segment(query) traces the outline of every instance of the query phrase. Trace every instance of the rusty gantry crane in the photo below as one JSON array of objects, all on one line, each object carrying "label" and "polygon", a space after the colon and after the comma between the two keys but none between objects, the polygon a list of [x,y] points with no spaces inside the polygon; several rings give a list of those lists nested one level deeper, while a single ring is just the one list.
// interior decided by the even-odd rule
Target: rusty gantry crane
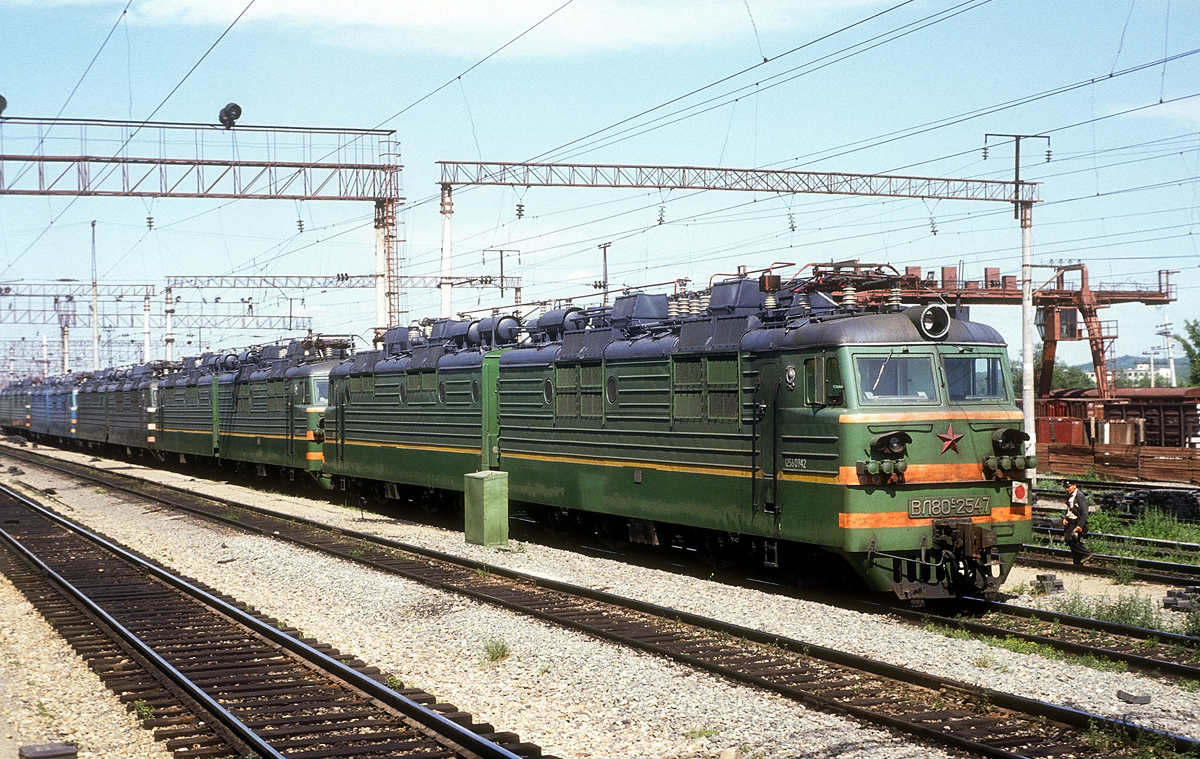
[{"label": "rusty gantry crane", "polygon": [[[1102,285],[1096,289],[1091,288],[1086,264],[1075,263],[1043,267],[1054,269],[1054,274],[1033,291],[1033,302],[1037,312],[1036,321],[1043,338],[1042,362],[1037,390],[1039,399],[1049,397],[1058,341],[1088,340],[1096,374],[1097,394],[1102,399],[1113,398],[1113,386],[1108,369],[1107,353],[1117,335],[1115,321],[1101,321],[1098,310],[1120,304],[1166,305],[1176,299],[1176,291],[1170,281],[1171,271],[1159,271],[1157,286],[1122,283],[1118,286]],[[1017,275],[1001,275],[999,267],[985,267],[982,280],[963,280],[957,266],[942,266],[940,272],[931,269],[923,275],[921,266],[908,266],[900,280],[904,302],[919,303],[938,301],[956,307],[975,305],[1020,305],[1021,295]],[[868,273],[879,265],[849,261],[818,265],[818,269],[831,275]],[[859,302],[878,304],[890,296],[888,290],[868,290],[859,294]],[[1078,272],[1078,286],[1068,282],[1068,274]]]}]

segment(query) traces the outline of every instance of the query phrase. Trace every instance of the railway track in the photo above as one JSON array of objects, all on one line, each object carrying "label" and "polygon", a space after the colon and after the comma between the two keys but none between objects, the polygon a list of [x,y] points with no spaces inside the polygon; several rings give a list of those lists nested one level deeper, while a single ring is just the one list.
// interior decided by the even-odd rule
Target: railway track
[{"label": "railway track", "polygon": [[928,609],[916,610],[883,603],[861,602],[853,606],[867,612],[893,616],[915,625],[936,625],[946,630],[964,630],[974,637],[1025,642],[1071,656],[1101,658],[1120,663],[1151,676],[1200,681],[1200,638],[1073,616],[1057,612],[983,600],[969,600],[956,606],[954,615],[936,613]]},{"label": "railway track", "polygon": [[506,759],[541,756],[540,749],[509,734],[496,734],[490,725],[474,725],[471,715],[415,689],[392,689],[379,671],[358,660],[239,607],[235,601],[179,577],[40,506],[8,488],[0,487],[0,568],[99,675],[179,759],[235,757],[289,758],[345,756],[368,757],[448,757]]},{"label": "railway track", "polygon": [[961,683],[790,639],[602,592],[538,578],[366,534],[330,528],[308,520],[276,514],[263,509],[156,485],[148,486],[122,474],[89,472],[56,461],[53,465],[60,472],[161,503],[238,528],[288,540],[432,586],[665,657],[740,682],[766,689],[811,707],[837,713],[984,756],[1069,756],[1088,753],[1088,732],[1099,726],[1113,733],[1162,743],[1180,751],[1200,750],[1200,742],[1139,727],[1078,711]]},{"label": "railway track", "polygon": [[1112,576],[1117,573],[1126,573],[1129,579],[1165,585],[1188,586],[1200,584],[1200,565],[1165,562],[1147,559],[1096,553],[1083,565],[1073,565],[1069,549],[1049,546],[1025,544],[1017,560],[1026,565],[1052,569],[1067,570],[1087,574]]},{"label": "railway track", "polygon": [[[1089,532],[1087,537],[1089,541],[1138,549],[1157,557],[1173,555],[1195,555],[1200,559],[1200,543],[1186,542],[1107,533]],[[1034,527],[1034,531],[1052,541],[1057,537],[1061,543],[1062,528],[1047,525]]]},{"label": "railway track", "polygon": [[[1197,486],[1181,483],[1159,482],[1120,482],[1089,480],[1080,480],[1074,479],[1087,491],[1129,492],[1143,490],[1167,490],[1190,491],[1200,490]],[[1048,478],[1044,476],[1039,476],[1039,483],[1056,482],[1056,488],[1039,487],[1033,488],[1034,495],[1046,496],[1062,499],[1066,495],[1060,483],[1061,479],[1071,479],[1060,477]]]}]

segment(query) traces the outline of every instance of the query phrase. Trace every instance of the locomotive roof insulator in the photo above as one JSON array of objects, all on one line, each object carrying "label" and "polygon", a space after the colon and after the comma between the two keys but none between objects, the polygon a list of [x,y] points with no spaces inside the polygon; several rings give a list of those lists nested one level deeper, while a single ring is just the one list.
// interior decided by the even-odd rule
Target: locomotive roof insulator
[{"label": "locomotive roof insulator", "polygon": [[848,311],[857,309],[857,289],[854,285],[847,283],[842,290],[842,307]]},{"label": "locomotive roof insulator", "polygon": [[903,455],[906,451],[907,445],[912,442],[912,437],[907,432],[899,431],[894,431],[875,436],[871,440],[870,445],[871,449],[883,454],[894,455]]}]

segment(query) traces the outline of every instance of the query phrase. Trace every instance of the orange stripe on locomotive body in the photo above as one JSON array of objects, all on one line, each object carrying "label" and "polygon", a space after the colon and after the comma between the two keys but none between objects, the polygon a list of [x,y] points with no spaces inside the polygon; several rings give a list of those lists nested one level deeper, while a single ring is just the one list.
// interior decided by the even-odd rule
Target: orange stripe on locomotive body
[{"label": "orange stripe on locomotive body", "polygon": [[306,459],[310,461],[324,461],[324,456],[323,452],[316,452],[310,451],[306,453]]},{"label": "orange stripe on locomotive body", "polygon": [[1020,421],[1024,418],[1020,410],[958,410],[938,409],[926,411],[882,412],[872,413],[844,413],[839,415],[839,422],[843,424],[858,423],[874,424],[964,420],[969,421]]},{"label": "orange stripe on locomotive body", "polygon": [[[838,516],[839,528],[846,529],[872,529],[918,527],[931,525],[935,518],[931,517],[913,518],[906,511],[858,513],[841,512]],[[989,514],[968,517],[972,523],[981,524],[1000,522],[1019,522],[1032,520],[1031,509],[1026,505],[1015,504],[1007,507],[993,507]]]}]

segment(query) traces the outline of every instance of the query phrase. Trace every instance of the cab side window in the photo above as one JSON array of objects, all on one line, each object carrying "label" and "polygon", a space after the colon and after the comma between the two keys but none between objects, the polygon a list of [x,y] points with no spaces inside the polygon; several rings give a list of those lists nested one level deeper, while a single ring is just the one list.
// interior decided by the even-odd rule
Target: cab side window
[{"label": "cab side window", "polygon": [[809,405],[841,406],[844,398],[844,386],[838,357],[815,357],[804,360],[804,382],[805,402]]}]

